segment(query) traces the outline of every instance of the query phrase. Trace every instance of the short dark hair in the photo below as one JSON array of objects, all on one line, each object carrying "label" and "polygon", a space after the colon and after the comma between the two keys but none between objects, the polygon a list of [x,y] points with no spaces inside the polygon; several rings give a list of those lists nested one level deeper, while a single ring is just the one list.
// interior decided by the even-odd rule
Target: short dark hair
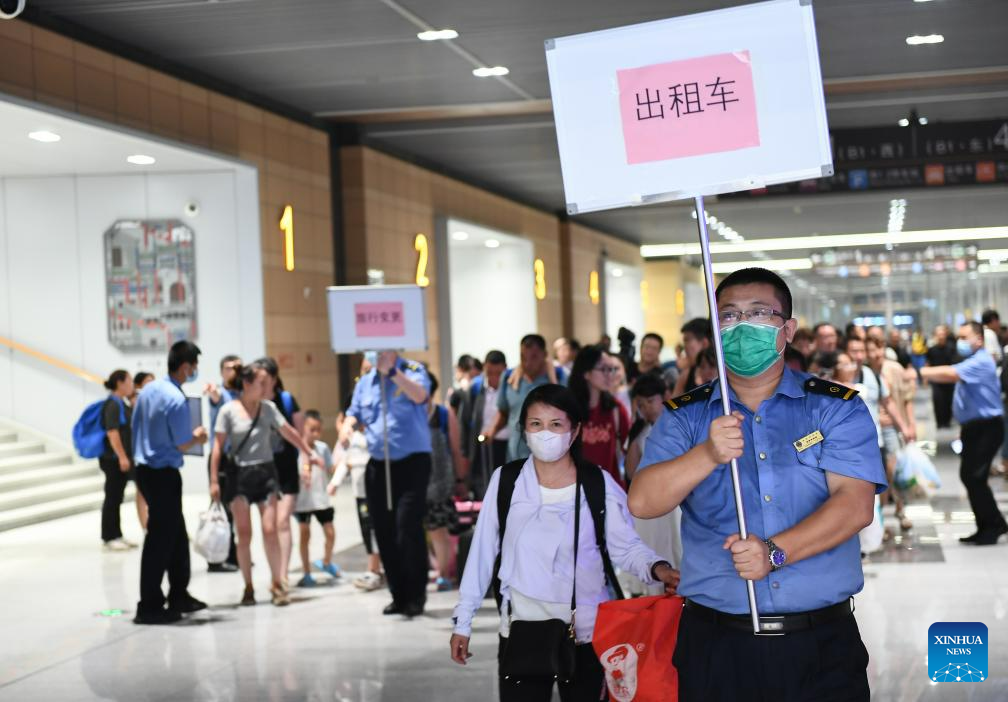
[{"label": "short dark hair", "polygon": [[153,378],[155,374],[145,371],[140,371],[135,374],[133,378],[135,387],[138,389],[148,378]]},{"label": "short dark hair", "polygon": [[231,363],[236,361],[240,361],[240,357],[236,355],[230,354],[223,357],[220,362],[220,368],[222,371],[226,364]]},{"label": "short dark hair", "polygon": [[660,347],[664,348],[664,340],[662,336],[657,333],[653,332],[645,333],[641,340],[641,345],[649,339],[653,339],[657,341]]},{"label": "short dark hair", "polygon": [[429,393],[428,398],[432,398],[437,391],[439,387],[439,382],[435,374],[430,371],[425,365],[430,384]]},{"label": "short dark hair", "polygon": [[752,284],[765,284],[773,287],[782,307],[782,313],[786,319],[792,318],[793,302],[791,293],[785,281],[777,274],[764,268],[756,267],[751,267],[734,271],[724,278],[716,288],[715,296],[718,301],[723,291],[731,287]]},{"label": "short dark hair", "polygon": [[475,366],[476,360],[471,354],[462,354],[457,360],[456,367],[466,372],[471,371]]},{"label": "short dark hair", "polygon": [[645,373],[638,378],[630,390],[630,395],[631,399],[639,397],[653,397],[657,395],[664,395],[668,388],[663,378],[655,373]]},{"label": "short dark hair", "polygon": [[573,338],[567,338],[567,342],[570,347],[572,352],[577,353],[582,347],[580,342]]},{"label": "short dark hair", "polygon": [[983,311],[981,318],[982,325],[986,326],[993,321],[1000,321],[999,315],[997,311],[993,309],[988,309]]},{"label": "short dark hair", "polygon": [[785,363],[793,361],[797,362],[801,371],[803,372],[807,372],[809,365],[808,359],[800,352],[788,343],[784,350],[784,357]]},{"label": "short dark hair", "polygon": [[181,340],[173,344],[170,349],[168,355],[168,369],[169,373],[175,373],[184,363],[198,364],[198,358],[201,353],[200,349],[192,342],[187,340]]},{"label": "short dark hair", "polygon": [[305,419],[312,419],[317,421],[320,423],[322,422],[322,418],[320,412],[315,409],[307,409],[303,413]]},{"label": "short dark hair", "polygon": [[523,347],[529,347],[534,346],[539,348],[544,351],[546,351],[546,343],[545,339],[542,335],[533,333],[525,336],[521,339],[520,346]]},{"label": "short dark hair", "polygon": [[854,332],[861,330],[861,326],[853,322],[847,324],[844,332],[844,336],[848,338],[854,336]]},{"label": "short dark hair", "polygon": [[[583,427],[586,417],[585,411],[578,402],[572,392],[567,388],[557,384],[546,384],[537,387],[530,391],[523,404],[518,419],[517,430],[523,433],[530,407],[536,404],[543,404],[551,406],[564,412],[573,427],[579,425]],[[580,433],[570,448],[570,454],[577,464],[581,459],[581,451],[582,439]]]},{"label": "short dark hair", "polygon": [[796,331],[793,342],[804,341],[815,341],[815,336],[812,330],[811,330],[806,327],[799,327]]},{"label": "short dark hair", "polygon": [[128,371],[119,369],[112,372],[104,383],[104,387],[111,392],[115,391],[119,383],[123,382],[130,377]]},{"label": "short dark hair", "polygon": [[971,320],[964,322],[962,326],[966,326],[970,327],[975,334],[983,341],[984,335],[984,330],[982,324]]},{"label": "short dark hair", "polygon": [[685,323],[679,331],[684,335],[688,333],[698,339],[705,339],[713,340],[712,326],[710,320],[706,318],[694,318]]},{"label": "short dark hair", "polygon": [[697,357],[693,368],[698,368],[703,363],[713,368],[717,369],[717,359],[715,349],[710,346],[700,351]]},{"label": "short dark hair", "polygon": [[838,353],[835,351],[817,351],[812,358],[811,363],[821,369],[827,369],[832,370],[837,365]]},{"label": "short dark hair", "polygon": [[849,336],[844,338],[841,348],[846,352],[849,348],[850,343],[855,342],[859,342],[863,344],[867,347],[867,343],[866,339],[858,336]]},{"label": "short dark hair", "polygon": [[484,364],[507,365],[505,354],[499,350],[490,350],[485,357]]}]

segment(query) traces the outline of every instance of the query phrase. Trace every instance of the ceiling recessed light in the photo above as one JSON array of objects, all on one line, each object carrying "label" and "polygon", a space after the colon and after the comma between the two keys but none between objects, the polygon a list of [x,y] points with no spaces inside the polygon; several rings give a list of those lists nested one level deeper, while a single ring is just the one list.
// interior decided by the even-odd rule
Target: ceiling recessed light
[{"label": "ceiling recessed light", "polygon": [[612,269],[612,275],[617,278],[622,277],[624,273],[622,269],[620,268],[616,268]]},{"label": "ceiling recessed light", "polygon": [[28,137],[36,141],[44,143],[52,143],[60,141],[61,139],[60,135],[47,130],[39,130],[28,133]]},{"label": "ceiling recessed light", "polygon": [[496,66],[492,67],[482,67],[474,69],[472,73],[477,77],[495,77],[504,76],[509,74],[509,69],[503,66]]},{"label": "ceiling recessed light", "polygon": [[919,117],[918,119],[918,123],[923,126],[928,124],[928,118],[926,117]]},{"label": "ceiling recessed light", "polygon": [[905,118],[900,118],[902,119],[898,120],[898,125],[901,127],[906,127],[910,125],[909,119]]},{"label": "ceiling recessed light", "polygon": [[452,236],[454,240],[459,241],[464,241],[469,238],[469,234],[464,231],[455,231]]},{"label": "ceiling recessed light", "polygon": [[914,35],[906,37],[906,43],[910,46],[941,43],[945,40],[942,34],[931,34],[929,35]]},{"label": "ceiling recessed light", "polygon": [[489,239],[484,242],[486,248],[494,249],[499,248],[501,244],[498,240],[494,239]]},{"label": "ceiling recessed light", "polygon": [[126,157],[128,162],[135,165],[151,165],[155,163],[156,159],[148,155],[140,154],[136,154]]},{"label": "ceiling recessed light", "polygon": [[454,39],[458,37],[458,31],[451,29],[443,29],[441,30],[430,30],[421,32],[417,34],[418,39],[425,41],[433,41]]}]

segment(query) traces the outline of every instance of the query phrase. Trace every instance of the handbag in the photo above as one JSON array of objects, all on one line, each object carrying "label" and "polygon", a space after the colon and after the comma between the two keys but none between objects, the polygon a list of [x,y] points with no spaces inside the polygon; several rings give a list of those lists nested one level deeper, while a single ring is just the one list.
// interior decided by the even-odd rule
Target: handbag
[{"label": "handbag", "polygon": [[506,680],[539,679],[553,679],[567,684],[574,679],[576,665],[575,617],[576,613],[576,577],[580,515],[581,473],[578,469],[576,478],[574,536],[574,572],[572,590],[570,623],[557,619],[534,621],[512,621],[501,659],[501,674]]}]

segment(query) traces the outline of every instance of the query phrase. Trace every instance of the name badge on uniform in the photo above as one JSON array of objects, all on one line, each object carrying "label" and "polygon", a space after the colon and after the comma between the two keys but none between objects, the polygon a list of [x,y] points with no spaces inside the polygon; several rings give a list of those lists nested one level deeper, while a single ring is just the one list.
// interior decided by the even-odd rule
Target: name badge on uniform
[{"label": "name badge on uniform", "polygon": [[809,434],[794,442],[793,444],[797,451],[801,452],[825,440],[820,430],[816,430],[815,432]]}]

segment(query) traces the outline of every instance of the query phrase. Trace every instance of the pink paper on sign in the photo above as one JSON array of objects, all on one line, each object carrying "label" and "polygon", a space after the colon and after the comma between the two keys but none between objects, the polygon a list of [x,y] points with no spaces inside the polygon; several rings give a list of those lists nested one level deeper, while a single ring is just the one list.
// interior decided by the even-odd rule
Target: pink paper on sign
[{"label": "pink paper on sign", "polygon": [[620,108],[627,162],[633,164],[709,154],[759,146],[760,140],[755,95],[749,51],[738,51],[617,71]]},{"label": "pink paper on sign", "polygon": [[403,308],[403,302],[385,302],[355,303],[354,308],[356,335],[360,337],[400,337],[405,335],[405,326]]}]

